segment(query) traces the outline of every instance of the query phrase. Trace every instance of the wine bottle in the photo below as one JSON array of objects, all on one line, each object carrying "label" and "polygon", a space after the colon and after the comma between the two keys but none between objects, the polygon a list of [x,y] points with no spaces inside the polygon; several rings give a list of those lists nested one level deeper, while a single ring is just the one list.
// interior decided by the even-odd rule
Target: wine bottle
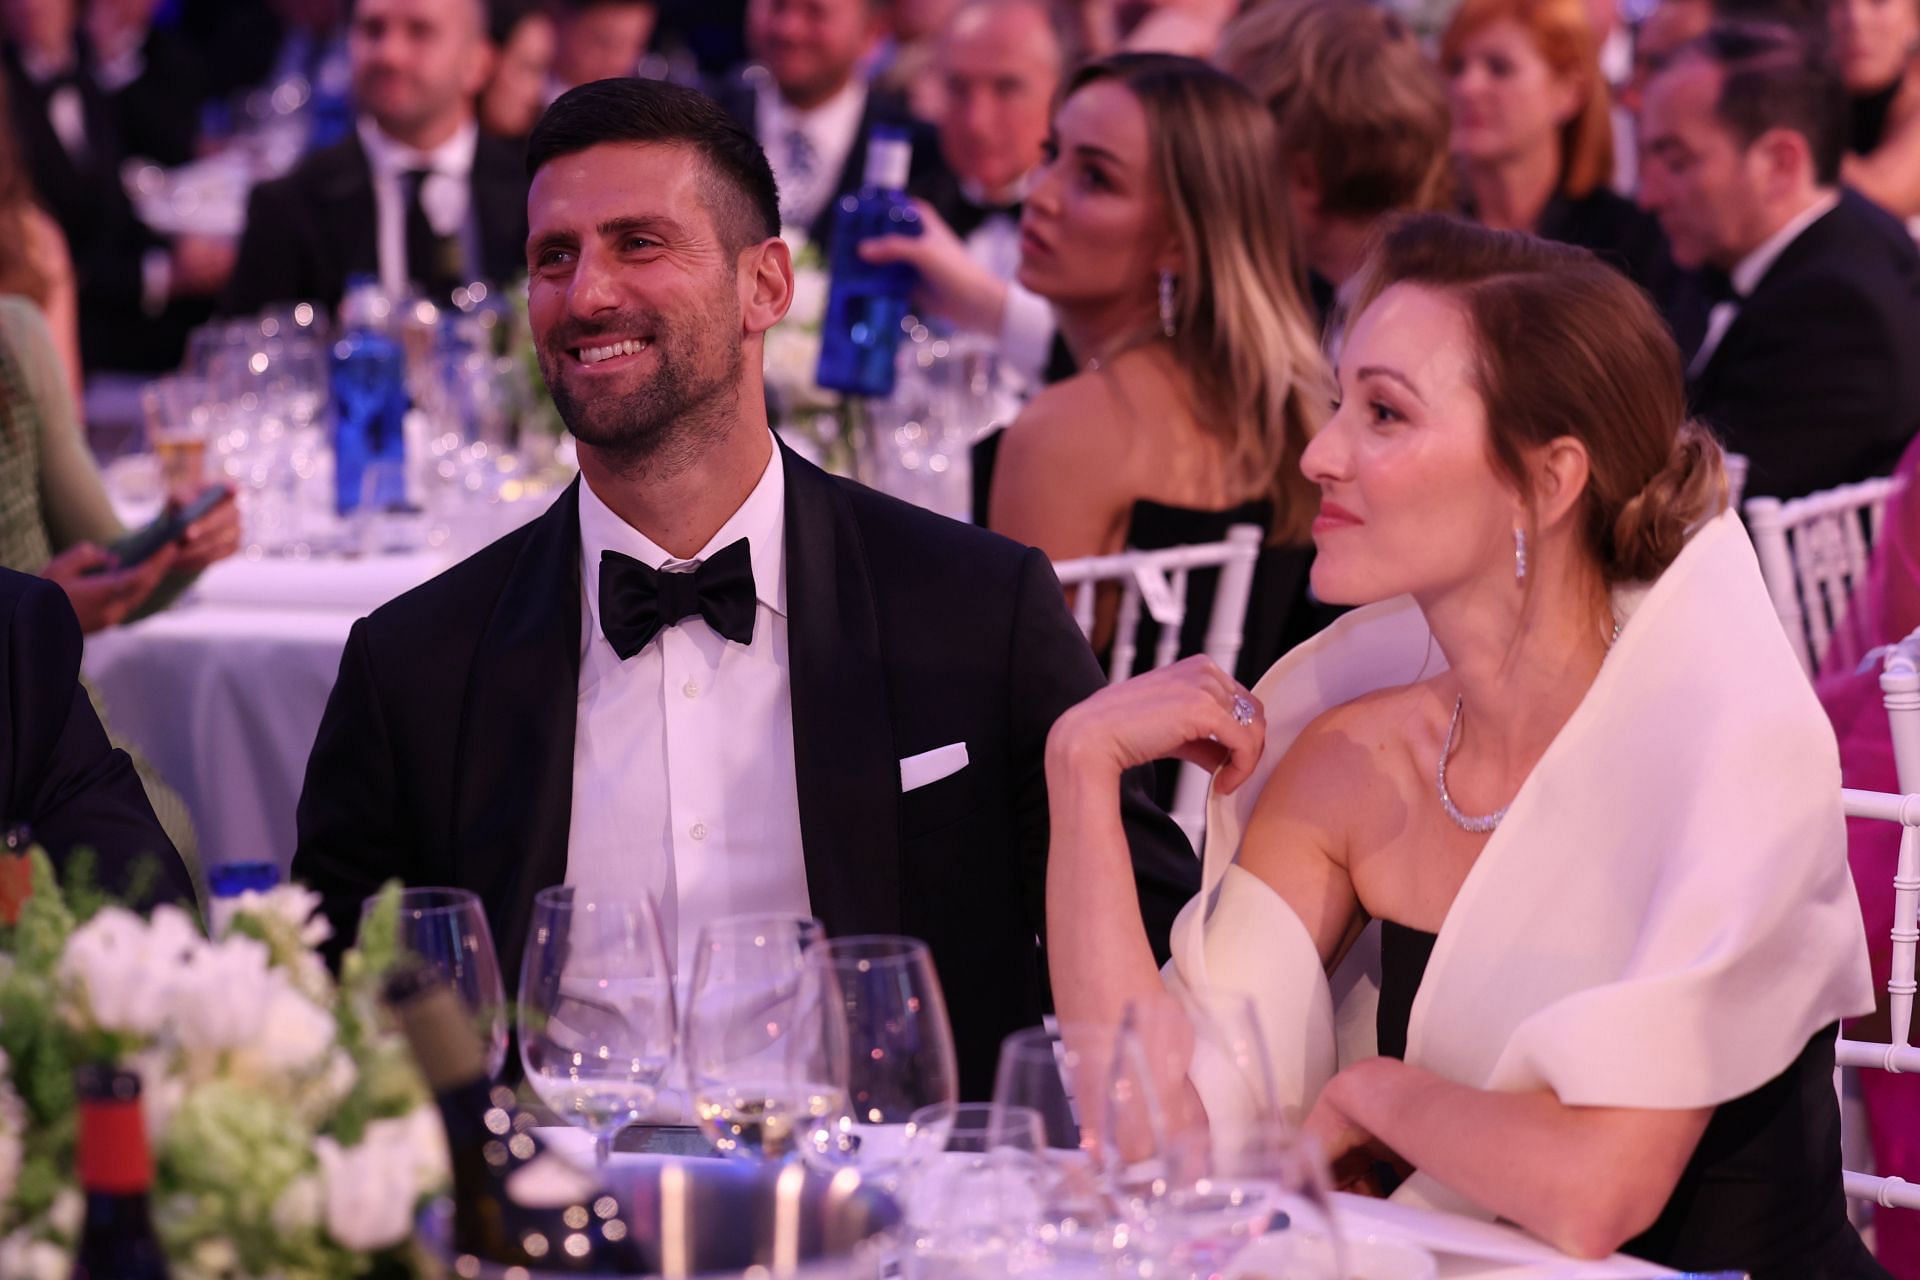
[{"label": "wine bottle", "polygon": [[912,144],[902,129],[881,125],[869,137],[863,186],[857,195],[843,197],[833,236],[829,298],[821,336],[821,352],[815,379],[821,387],[869,397],[889,396],[894,389],[896,353],[916,276],[907,264],[872,264],[859,257],[858,246],[867,239],[890,235],[918,236],[923,230],[917,211],[904,192],[911,163]]},{"label": "wine bottle", "polygon": [[387,980],[386,997],[439,1108],[445,1128],[453,1178],[453,1249],[494,1265],[570,1274],[646,1274],[654,1272],[615,1200],[593,1178],[547,1150],[530,1134],[531,1118],[515,1112],[510,1090],[489,1088],[486,1047],[460,996],[429,967],[408,965]]},{"label": "wine bottle", "polygon": [[149,1200],[153,1175],[141,1104],[139,1076],[104,1065],[82,1067],[75,1077],[79,1101],[78,1174],[85,1201],[85,1217],[72,1275],[74,1280],[165,1280],[169,1270],[152,1222]]}]

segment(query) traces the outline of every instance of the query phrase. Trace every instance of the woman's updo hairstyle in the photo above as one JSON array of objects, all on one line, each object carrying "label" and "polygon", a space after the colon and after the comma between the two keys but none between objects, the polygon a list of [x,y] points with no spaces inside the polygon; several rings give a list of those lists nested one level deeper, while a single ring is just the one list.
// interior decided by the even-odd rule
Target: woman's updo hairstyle
[{"label": "woman's updo hairstyle", "polygon": [[1523,459],[1528,450],[1564,436],[1579,440],[1590,457],[1590,479],[1583,499],[1586,539],[1607,583],[1653,579],[1677,557],[1692,528],[1727,505],[1721,448],[1703,427],[1687,418],[1681,357],[1663,321],[1641,290],[1586,250],[1541,240],[1522,233],[1490,230],[1437,214],[1399,220],[1384,236],[1369,260],[1354,318],[1393,284],[1415,285],[1450,295],[1465,311],[1474,332],[1476,384],[1486,408],[1492,461],[1524,497],[1532,498]]}]

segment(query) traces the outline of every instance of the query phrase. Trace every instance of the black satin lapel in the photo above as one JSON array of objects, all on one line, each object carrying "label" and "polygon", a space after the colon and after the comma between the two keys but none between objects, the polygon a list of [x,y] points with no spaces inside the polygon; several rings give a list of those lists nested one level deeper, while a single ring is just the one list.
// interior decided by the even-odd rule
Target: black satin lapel
[{"label": "black satin lapel", "polygon": [[486,903],[510,997],[514,991],[535,892],[565,879],[571,808],[573,751],[578,692],[581,604],[579,573],[578,480],[537,521],[506,579],[474,657],[459,736],[452,838],[456,884],[476,891]]},{"label": "black satin lapel", "polygon": [[787,593],[795,770],[811,909],[832,935],[899,932],[902,922],[899,829],[899,771],[880,649],[876,606],[863,545],[845,498],[830,478],[781,446],[786,483]]}]

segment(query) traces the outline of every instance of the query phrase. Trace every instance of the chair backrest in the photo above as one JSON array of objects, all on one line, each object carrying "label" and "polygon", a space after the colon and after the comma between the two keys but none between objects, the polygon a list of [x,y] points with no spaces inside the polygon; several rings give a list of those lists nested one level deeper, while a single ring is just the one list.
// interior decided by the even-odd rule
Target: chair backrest
[{"label": "chair backrest", "polygon": [[1888,501],[1903,483],[1892,476],[1858,482],[1787,501],[1765,497],[1747,499],[1743,510],[1772,600],[1804,669],[1816,671],[1851,601],[1855,587],[1866,577],[1870,552],[1880,534]]},{"label": "chair backrest", "polygon": [[[1158,669],[1176,661],[1187,609],[1189,577],[1193,570],[1215,568],[1219,571],[1202,651],[1228,673],[1233,672],[1240,651],[1256,565],[1264,535],[1257,525],[1232,525],[1223,541],[1151,550],[1127,550],[1116,554],[1061,561],[1054,568],[1064,587],[1082,586],[1074,602],[1074,614],[1085,635],[1092,636],[1099,585],[1116,584],[1120,589],[1108,674],[1114,684],[1136,673],[1138,625],[1143,607],[1159,625],[1158,639],[1147,669]],[[1197,766],[1185,763],[1178,773],[1172,815],[1197,848],[1203,827],[1208,774]]]},{"label": "chair backrest", "polygon": [[[1913,1010],[1916,991],[1916,952],[1920,950],[1920,727],[1920,629],[1885,651],[1880,683],[1891,729],[1900,795],[1844,790],[1842,804],[1848,816],[1897,822],[1903,827],[1895,873],[1894,913],[1891,927],[1892,955],[1888,987],[1889,1037],[1886,1043],[1841,1039],[1836,1060],[1842,1069],[1920,1072],[1920,1049],[1912,1046]],[[1846,1194],[1890,1208],[1920,1209],[1920,1185],[1882,1170],[1877,1177],[1850,1171],[1845,1174]]]}]

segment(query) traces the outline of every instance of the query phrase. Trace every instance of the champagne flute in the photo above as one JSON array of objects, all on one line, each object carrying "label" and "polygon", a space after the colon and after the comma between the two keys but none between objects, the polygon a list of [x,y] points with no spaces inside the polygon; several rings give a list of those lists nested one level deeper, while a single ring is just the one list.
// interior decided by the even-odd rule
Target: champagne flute
[{"label": "champagne flute", "polygon": [[721,1155],[751,1159],[781,1159],[795,1154],[844,1109],[847,1071],[845,1021],[826,969],[806,964],[806,954],[825,939],[822,925],[810,917],[762,914],[723,918],[703,926],[696,949],[684,1034],[684,1052],[696,1115]]},{"label": "champagne flute", "polygon": [[528,1081],[548,1108],[594,1134],[596,1163],[606,1165],[616,1133],[651,1111],[678,1042],[672,973],[657,912],[649,896],[562,885],[538,892],[521,975],[519,1007],[520,1053]]},{"label": "champagne flute", "polygon": [[[438,972],[460,996],[475,1020],[486,1048],[489,1077],[497,1080],[505,1063],[507,1048],[506,1002],[501,972],[487,917],[478,895],[468,890],[446,887],[405,888],[399,895],[396,936],[401,947]],[[379,895],[370,896],[362,903],[362,921],[375,908]]]},{"label": "champagne flute", "polygon": [[[846,1108],[814,1148],[814,1153],[829,1163],[854,1162],[864,1176],[893,1191],[917,1149],[925,1149],[928,1139],[912,1121],[921,1108],[958,1102],[958,1067],[943,993],[928,945],[915,939],[877,935],[830,940],[807,951],[808,963],[821,966],[838,995],[844,1019],[848,1064]],[[938,1151],[946,1133],[940,1129],[932,1149]]]}]

